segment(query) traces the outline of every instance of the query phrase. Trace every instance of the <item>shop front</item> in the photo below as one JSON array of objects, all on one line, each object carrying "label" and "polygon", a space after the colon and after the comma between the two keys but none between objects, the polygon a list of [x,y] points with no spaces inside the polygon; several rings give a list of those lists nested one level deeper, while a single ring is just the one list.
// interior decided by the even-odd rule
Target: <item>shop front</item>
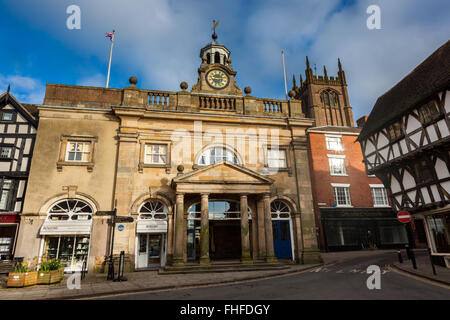
[{"label": "shop front", "polygon": [[90,248],[90,239],[92,224],[92,218],[93,210],[91,206],[83,200],[77,199],[64,199],[56,203],[51,207],[45,220],[40,230],[41,242],[40,255],[40,259],[59,259],[63,265],[65,272],[70,272],[79,271],[83,269],[87,270],[87,266]]},{"label": "shop front", "polygon": [[401,248],[408,243],[408,237],[406,229],[404,225],[397,221],[395,213],[389,208],[320,208],[323,231],[325,236],[326,250],[331,251],[359,250],[363,249],[390,248]]},{"label": "shop front", "polygon": [[2,213],[0,216],[0,260],[12,260],[14,253],[16,238],[17,233],[19,224],[19,216],[15,213]]},{"label": "shop front", "polygon": [[160,201],[155,199],[144,202],[139,209],[139,215],[136,227],[136,259],[135,264],[137,269],[141,269],[164,266],[166,265],[167,249],[167,230],[168,228],[167,217],[168,210],[167,206]]}]

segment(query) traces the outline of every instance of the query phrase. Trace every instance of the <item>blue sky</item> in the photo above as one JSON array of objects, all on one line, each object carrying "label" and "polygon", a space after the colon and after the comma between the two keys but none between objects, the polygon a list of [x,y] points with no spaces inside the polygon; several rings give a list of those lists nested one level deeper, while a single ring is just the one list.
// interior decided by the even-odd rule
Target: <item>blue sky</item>
[{"label": "blue sky", "polygon": [[[126,86],[131,75],[138,76],[140,88],[177,91],[182,80],[188,82],[190,88],[197,80],[197,69],[201,62],[199,50],[211,40],[212,19],[221,21],[217,29],[219,40],[231,50],[232,65],[237,72],[237,83],[239,87],[251,86],[256,97],[284,98],[284,88],[281,57],[281,50],[285,50],[288,90],[292,85],[292,74],[297,78],[305,71],[305,55],[309,56],[311,63],[317,63],[317,70],[320,75],[325,64],[329,75],[337,73],[337,57],[341,59],[348,80],[350,100],[356,119],[370,112],[377,98],[396,83],[435,50],[450,38],[450,1],[444,0],[417,1],[413,0],[298,0],[294,1],[254,0],[247,1],[199,0],[170,1],[164,0],[38,0],[0,0],[2,15],[0,22],[0,33],[3,43],[0,52],[0,91],[5,91],[9,83],[12,92],[21,102],[42,103],[45,91],[45,83],[55,83],[100,86],[105,85],[110,41],[104,35],[115,28],[116,36],[111,75],[110,87],[119,88]],[[369,30],[366,26],[367,6],[377,4],[381,10],[381,30]],[[81,8],[81,30],[68,30],[66,8],[73,3]]]}]

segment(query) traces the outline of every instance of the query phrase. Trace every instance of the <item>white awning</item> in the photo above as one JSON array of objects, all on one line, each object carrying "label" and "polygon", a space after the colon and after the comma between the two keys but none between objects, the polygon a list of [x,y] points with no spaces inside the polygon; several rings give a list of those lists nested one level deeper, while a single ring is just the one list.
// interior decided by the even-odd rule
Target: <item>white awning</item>
[{"label": "white awning", "polygon": [[78,221],[56,221],[46,220],[41,228],[40,233],[42,235],[89,235],[91,232],[92,220]]},{"label": "white awning", "polygon": [[137,223],[137,227],[136,232],[139,233],[167,233],[167,221],[161,220],[138,220]]}]

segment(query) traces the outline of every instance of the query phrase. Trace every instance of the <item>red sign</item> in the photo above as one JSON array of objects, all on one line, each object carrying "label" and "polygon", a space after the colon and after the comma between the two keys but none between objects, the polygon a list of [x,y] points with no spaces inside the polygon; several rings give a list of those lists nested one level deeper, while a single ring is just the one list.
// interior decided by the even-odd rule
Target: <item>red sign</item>
[{"label": "red sign", "polygon": [[411,221],[413,219],[408,211],[399,211],[397,215],[397,219],[402,223],[407,223]]}]

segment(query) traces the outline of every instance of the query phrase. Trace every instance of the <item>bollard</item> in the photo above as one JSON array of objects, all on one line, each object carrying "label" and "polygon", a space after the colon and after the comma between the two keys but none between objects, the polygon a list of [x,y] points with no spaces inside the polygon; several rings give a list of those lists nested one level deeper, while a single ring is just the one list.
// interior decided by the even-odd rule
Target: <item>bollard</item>
[{"label": "bollard", "polygon": [[120,254],[118,270],[118,275],[117,279],[112,280],[115,282],[119,281],[127,281],[127,279],[123,276],[124,270],[124,251],[121,251]]},{"label": "bollard", "polygon": [[433,274],[433,275],[437,275],[434,263],[432,257],[431,249],[428,247],[427,249],[429,256],[432,268]]},{"label": "bollard", "polygon": [[409,245],[405,245],[405,247],[408,261],[409,260],[411,260],[411,255]]},{"label": "bollard", "polygon": [[399,249],[397,252],[399,263],[403,263],[403,258],[402,257],[401,252]]},{"label": "bollard", "polygon": [[82,281],[85,277],[86,273],[86,260],[84,260],[83,263],[81,273],[81,279]]},{"label": "bollard", "polygon": [[414,252],[412,249],[410,252],[410,255],[412,263],[414,269],[417,269],[416,261]]}]

